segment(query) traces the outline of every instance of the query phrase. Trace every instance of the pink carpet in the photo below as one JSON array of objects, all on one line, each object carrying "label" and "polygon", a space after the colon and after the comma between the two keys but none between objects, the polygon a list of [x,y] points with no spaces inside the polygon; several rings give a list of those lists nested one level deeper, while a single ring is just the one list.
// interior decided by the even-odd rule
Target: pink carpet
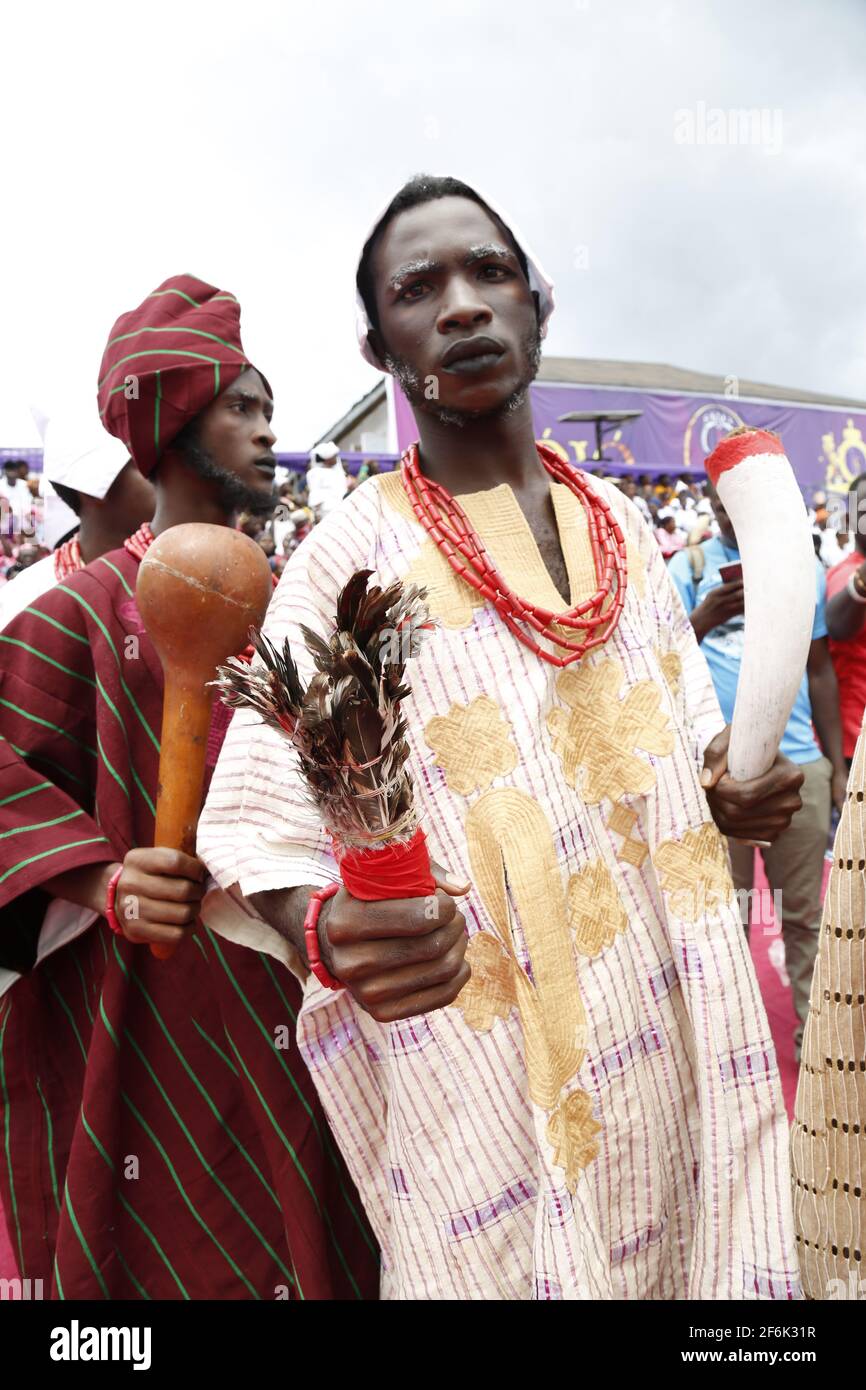
[{"label": "pink carpet", "polygon": [[[784,965],[784,947],[778,926],[763,925],[753,920],[750,930],[751,951],[777,1054],[784,1096],[789,1118],[792,1117],[799,1068],[794,1056],[793,1037],[797,1022]],[[760,857],[756,851],[756,860],[754,886],[756,890],[769,890]],[[824,886],[825,892],[830,868],[829,862],[825,861]],[[753,919],[758,913],[753,910]]]},{"label": "pink carpet", "polygon": [[[789,1118],[792,1114],[797,1081],[797,1065],[794,1058],[793,1037],[796,1021],[784,968],[784,961],[781,936],[776,929],[755,922],[750,931],[751,951],[777,1052],[784,1095]],[[8,1238],[4,1220],[0,1210],[0,1278],[14,1277],[17,1272],[16,1263]],[[755,889],[767,889],[767,884],[759,856],[756,864]],[[829,863],[825,868],[825,887],[829,867]]]}]

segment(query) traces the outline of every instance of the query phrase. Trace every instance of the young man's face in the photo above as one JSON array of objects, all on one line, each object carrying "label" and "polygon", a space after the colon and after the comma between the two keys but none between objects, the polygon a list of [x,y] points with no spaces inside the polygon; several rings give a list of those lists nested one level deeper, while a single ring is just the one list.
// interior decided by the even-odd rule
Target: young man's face
[{"label": "young man's face", "polygon": [[377,346],[414,406],[423,411],[455,420],[492,413],[519,401],[538,370],[540,342],[535,301],[512,246],[498,224],[473,200],[447,196],[407,210],[394,217],[374,250],[371,266],[380,326]]},{"label": "young man's face", "polygon": [[236,510],[241,508],[261,515],[272,510],[276,500],[274,485],[276,462],[273,452],[276,437],[271,427],[273,403],[258,372],[250,367],[243,373],[196,417],[191,440],[185,442],[185,456],[188,464],[196,473],[220,485],[224,500]]}]

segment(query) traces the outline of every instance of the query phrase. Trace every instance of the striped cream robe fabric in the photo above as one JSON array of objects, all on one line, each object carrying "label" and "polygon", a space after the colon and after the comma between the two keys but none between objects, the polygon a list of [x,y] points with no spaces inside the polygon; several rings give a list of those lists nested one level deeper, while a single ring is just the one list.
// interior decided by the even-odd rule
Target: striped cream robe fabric
[{"label": "striped cream robe fabric", "polygon": [[[368,566],[383,585],[402,578],[425,583],[438,627],[409,671],[408,734],[417,805],[434,860],[473,886],[464,903],[473,976],[454,1006],[392,1025],[378,1025],[343,992],[332,993],[308,979],[298,1042],[383,1248],[382,1297],[412,1299],[741,1299],[798,1297],[785,1116],[771,1037],[734,900],[724,844],[711,820],[698,778],[703,748],[723,723],[706,666],[650,530],[620,492],[592,479],[621,520],[628,541],[629,585],[623,617],[611,641],[565,672],[543,662],[509,634],[496,612],[457,577],[419,526],[396,474],[368,480],[293,555],[272,602],[264,630],[278,643],[288,635],[305,677],[312,672],[298,629],[332,630],[337,592],[355,570]],[[245,712],[233,719],[199,829],[199,849],[221,888],[243,893],[333,881],[337,869],[284,741]],[[563,609],[515,495],[504,485],[459,498],[511,588],[538,604]],[[550,486],[574,603],[596,587],[582,505],[562,485]]]}]

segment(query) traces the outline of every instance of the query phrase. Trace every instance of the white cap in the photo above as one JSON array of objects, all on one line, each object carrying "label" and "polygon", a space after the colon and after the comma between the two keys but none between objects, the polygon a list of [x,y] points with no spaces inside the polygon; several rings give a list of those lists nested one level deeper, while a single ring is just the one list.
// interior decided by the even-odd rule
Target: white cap
[{"label": "white cap", "polygon": [[56,493],[50,484],[55,483],[102,500],[129,459],[127,448],[102,428],[94,412],[77,409],[59,409],[49,415],[41,406],[31,405],[31,413],[43,440],[43,475],[42,492],[45,504],[43,535],[45,545],[52,549],[62,537],[78,528],[79,517]]},{"label": "white cap", "polygon": [[[502,214],[497,205],[475,186],[471,185],[472,189],[509,231],[514,241],[527,259],[529,285],[531,290],[539,295],[539,325],[541,338],[546,336],[548,321],[555,305],[553,285],[514,224]],[[370,322],[360,293],[356,293],[356,329],[361,355],[372,365],[382,371],[387,370],[374,352],[369,342]],[[386,210],[382,208],[364,239],[364,246]]]},{"label": "white cap", "polygon": [[708,516],[712,515],[712,504],[708,498],[703,498],[697,503],[696,510],[697,514]]},{"label": "white cap", "polygon": [[678,480],[674,488],[675,493],[678,494],[688,489],[688,484],[682,480]]},{"label": "white cap", "polygon": [[664,521],[668,519],[674,518],[675,514],[674,510],[670,507],[662,507],[657,513],[657,519],[660,521]]},{"label": "white cap", "polygon": [[311,451],[309,457],[311,465],[321,461],[327,462],[340,456],[340,450],[338,445],[332,441],[327,441],[319,444]]},{"label": "white cap", "polygon": [[43,529],[43,542],[47,548],[53,549],[61,539],[79,528],[80,518],[56,493],[49,482],[43,479],[42,495],[44,502]]},{"label": "white cap", "polygon": [[48,417],[43,434],[43,473],[48,482],[57,483],[102,501],[131,456],[126,447],[103,429],[94,411],[86,414],[57,413]]}]

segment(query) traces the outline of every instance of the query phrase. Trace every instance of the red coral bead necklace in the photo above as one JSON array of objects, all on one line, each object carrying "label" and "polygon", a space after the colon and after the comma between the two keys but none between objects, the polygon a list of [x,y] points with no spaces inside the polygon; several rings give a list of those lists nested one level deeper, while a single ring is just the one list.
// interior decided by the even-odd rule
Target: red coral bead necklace
[{"label": "red coral bead necklace", "polygon": [[[615,630],[623,609],[627,583],[626,545],[622,530],[605,499],[593,490],[584,474],[563,460],[554,450],[541,444],[536,445],[543,466],[554,481],[565,485],[580,501],[585,511],[598,588],[592,596],[558,614],[521,598],[507,586],[458,501],[444,487],[422,475],[417,443],[409,446],[401,461],[402,481],[416,516],[454,571],[495,607],[510,631],[541,659],[560,668],[573,664],[588,652],[604,644]],[[532,631],[555,646],[559,652],[544,650],[533,637]],[[566,628],[586,634],[581,640],[572,640],[556,629]]]}]

